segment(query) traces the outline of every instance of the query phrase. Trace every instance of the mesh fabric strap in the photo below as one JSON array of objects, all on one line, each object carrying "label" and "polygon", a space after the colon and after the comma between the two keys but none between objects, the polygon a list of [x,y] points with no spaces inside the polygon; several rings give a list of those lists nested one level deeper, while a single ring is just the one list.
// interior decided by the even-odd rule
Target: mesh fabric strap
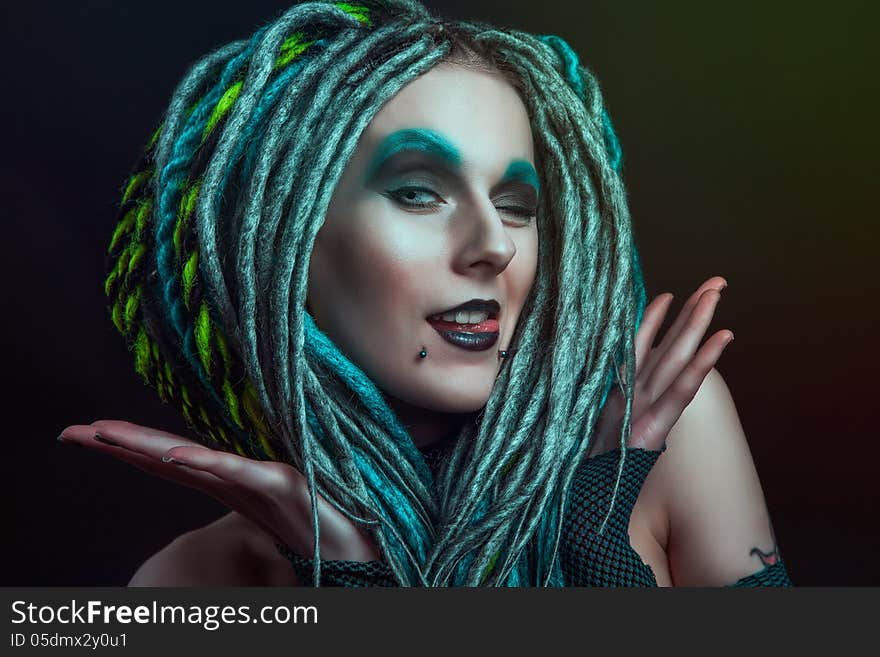
[{"label": "mesh fabric strap", "polygon": [[[374,561],[366,562],[339,560],[321,560],[321,585],[329,587],[368,587],[372,586],[387,587],[398,586],[386,561]],[[314,587],[313,567],[314,560],[310,558],[304,558],[292,552],[285,546],[279,543],[275,545],[281,554],[290,560],[296,573],[304,586]]]},{"label": "mesh fabric strap", "polygon": [[791,587],[793,586],[783,562],[779,559],[776,563],[767,566],[755,573],[739,580],[729,587]]},{"label": "mesh fabric strap", "polygon": [[630,545],[628,530],[631,513],[646,478],[662,452],[639,449],[627,449],[618,494],[604,531],[598,533],[608,512],[617,474],[621,450],[614,450],[586,460],[575,474],[570,487],[563,522],[560,552],[561,565],[567,586],[616,587],[657,585],[653,571]]}]

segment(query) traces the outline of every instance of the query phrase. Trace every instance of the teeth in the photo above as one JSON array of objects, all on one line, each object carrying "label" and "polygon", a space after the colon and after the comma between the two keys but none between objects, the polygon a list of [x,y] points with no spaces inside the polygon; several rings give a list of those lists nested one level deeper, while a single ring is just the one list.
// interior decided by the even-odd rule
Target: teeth
[{"label": "teeth", "polygon": [[457,311],[455,312],[448,312],[441,315],[441,317],[444,321],[465,324],[475,324],[480,323],[488,319],[489,313],[485,311]]}]

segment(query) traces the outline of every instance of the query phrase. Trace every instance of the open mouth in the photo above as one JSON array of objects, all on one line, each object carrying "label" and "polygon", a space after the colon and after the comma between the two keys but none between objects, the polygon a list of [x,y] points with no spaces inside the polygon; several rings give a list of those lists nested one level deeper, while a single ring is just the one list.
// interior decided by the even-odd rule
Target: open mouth
[{"label": "open mouth", "polygon": [[430,316],[426,319],[443,339],[457,347],[470,351],[483,351],[492,348],[499,338],[499,321],[500,305],[494,300],[481,300],[475,299],[450,309]]}]

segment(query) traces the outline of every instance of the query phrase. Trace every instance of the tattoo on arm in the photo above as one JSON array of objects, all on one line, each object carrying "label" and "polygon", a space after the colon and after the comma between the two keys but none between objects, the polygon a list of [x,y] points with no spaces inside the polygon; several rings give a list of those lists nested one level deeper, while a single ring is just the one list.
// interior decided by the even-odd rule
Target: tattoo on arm
[{"label": "tattoo on arm", "polygon": [[772,545],[770,551],[766,552],[757,547],[753,547],[750,551],[748,555],[753,556],[757,555],[761,562],[766,566],[772,565],[777,563],[781,557],[777,544],[774,530],[768,516],[768,522],[770,530]]}]

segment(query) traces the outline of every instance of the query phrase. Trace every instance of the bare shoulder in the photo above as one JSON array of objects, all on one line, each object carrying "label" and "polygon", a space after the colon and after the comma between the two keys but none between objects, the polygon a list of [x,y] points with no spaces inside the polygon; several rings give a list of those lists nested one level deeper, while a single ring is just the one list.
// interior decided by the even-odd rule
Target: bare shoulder
[{"label": "bare shoulder", "polygon": [[270,538],[258,527],[236,512],[230,512],[210,524],[184,533],[144,562],[129,582],[129,586],[212,587],[243,586],[299,586],[297,578],[289,562],[277,552]]},{"label": "bare shoulder", "polygon": [[720,373],[714,368],[669,434],[666,450],[645,482],[645,516],[653,521],[658,542],[663,542],[672,583],[678,586],[721,586],[730,584],[775,562],[779,555],[762,489],[749,447],[730,392]]}]

